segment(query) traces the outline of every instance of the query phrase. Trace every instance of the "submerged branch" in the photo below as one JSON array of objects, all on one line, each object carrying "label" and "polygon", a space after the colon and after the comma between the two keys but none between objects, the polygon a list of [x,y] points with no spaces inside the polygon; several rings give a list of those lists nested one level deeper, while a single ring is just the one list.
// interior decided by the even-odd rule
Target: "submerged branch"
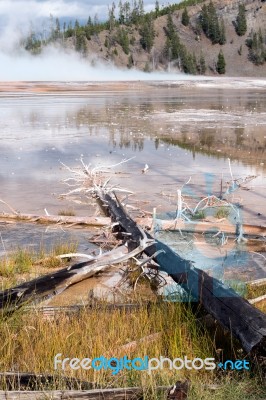
[{"label": "submerged branch", "polygon": [[[238,225],[234,225],[225,219],[216,219],[214,218],[210,221],[183,221],[182,219],[168,220],[162,220],[157,218],[147,217],[138,217],[135,219],[138,224],[146,229],[151,230],[155,222],[157,231],[164,230],[177,231],[182,230],[183,232],[204,233],[214,228],[218,229],[222,234],[222,232],[233,235],[238,235]],[[0,221],[11,220],[24,221],[36,223],[49,224],[49,223],[56,224],[88,226],[97,226],[101,227],[110,225],[111,221],[110,217],[82,217],[76,216],[40,215],[19,213],[19,214],[0,213]],[[266,237],[266,226],[260,225],[244,224],[242,225],[243,233],[246,237],[253,236]]]}]

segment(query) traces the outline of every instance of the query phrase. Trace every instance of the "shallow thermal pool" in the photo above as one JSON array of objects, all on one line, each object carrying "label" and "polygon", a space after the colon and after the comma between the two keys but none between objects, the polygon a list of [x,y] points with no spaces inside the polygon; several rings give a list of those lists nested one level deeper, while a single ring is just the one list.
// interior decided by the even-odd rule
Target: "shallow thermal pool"
[{"label": "shallow thermal pool", "polygon": [[[183,192],[193,204],[202,195],[219,194],[222,180],[225,184],[231,177],[228,158],[231,159],[232,174],[235,179],[256,176],[245,188],[234,193],[231,200],[241,205],[241,221],[247,223],[266,224],[266,159],[265,155],[266,133],[266,89],[223,88],[186,85],[147,85],[137,89],[132,85],[126,90],[108,90],[102,85],[75,93],[68,84],[61,91],[49,90],[49,83],[45,91],[32,91],[30,82],[24,91],[0,92],[0,171],[1,199],[23,213],[43,214],[45,208],[51,214],[56,214],[61,210],[71,206],[77,215],[93,215],[95,207],[88,205],[73,204],[66,200],[59,199],[60,194],[68,192],[68,188],[61,181],[71,176],[61,163],[73,168],[81,165],[80,158],[93,166],[106,166],[118,163],[126,158],[131,160],[113,169],[112,183],[133,191],[134,195],[128,198],[127,203],[152,213],[155,206],[157,215],[164,216],[176,210],[176,191],[183,186]],[[146,174],[141,173],[146,163],[149,167]],[[3,203],[0,211],[10,211]],[[25,242],[31,241],[30,235],[24,235]],[[47,227],[40,227],[40,238]],[[11,237],[16,241],[14,230]],[[4,240],[11,241],[7,234]]]}]

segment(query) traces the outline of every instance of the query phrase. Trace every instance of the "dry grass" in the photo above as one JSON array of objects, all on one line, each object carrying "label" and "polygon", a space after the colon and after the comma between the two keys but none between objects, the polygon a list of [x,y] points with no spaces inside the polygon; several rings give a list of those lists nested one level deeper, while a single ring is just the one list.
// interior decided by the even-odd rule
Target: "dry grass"
[{"label": "dry grass", "polygon": [[76,214],[74,210],[70,208],[66,209],[62,209],[58,211],[58,215],[61,216],[75,216]]},{"label": "dry grass", "polygon": [[[179,371],[166,369],[154,371],[150,374],[146,371],[129,371],[123,370],[113,376],[110,370],[72,370],[68,367],[63,371],[54,371],[54,358],[57,353],[62,353],[62,357],[94,358],[103,355],[107,357],[122,357],[126,355],[131,359],[148,355],[149,358],[162,356],[172,358],[181,357],[196,358],[217,357],[212,336],[201,327],[190,308],[181,303],[162,303],[153,303],[150,307],[142,307],[129,313],[119,310],[111,312],[107,309],[94,309],[70,316],[62,314],[57,318],[49,320],[36,310],[29,313],[18,312],[7,320],[0,319],[1,353],[1,371],[13,370],[24,372],[45,373],[55,375],[55,383],[53,388],[63,389],[64,385],[60,379],[60,375],[93,383],[98,387],[116,387],[141,386],[145,388],[146,395],[144,399],[164,399],[163,395],[155,395],[155,387],[161,385],[171,385],[177,380],[189,379],[192,383],[189,399],[235,399],[262,399],[263,390],[256,377],[251,378],[250,373],[238,373],[232,372],[221,374],[212,371],[196,370],[189,371],[184,369]],[[119,349],[122,345],[157,332],[163,332],[155,341],[142,342],[131,352]],[[218,383],[222,386],[214,391],[202,384]]]},{"label": "dry grass", "polygon": [[0,276],[7,277],[14,277],[15,275],[29,272],[33,264],[34,260],[34,253],[33,253],[28,249],[17,248],[19,249],[10,255],[3,258],[0,263]]},{"label": "dry grass", "polygon": [[223,218],[227,218],[229,216],[230,212],[230,210],[228,208],[224,207],[219,207],[216,212],[214,216],[219,219]]},{"label": "dry grass", "polygon": [[59,242],[55,243],[51,249],[47,252],[45,248],[41,247],[39,251],[34,251],[28,248],[20,248],[5,256],[0,259],[0,284],[2,290],[15,285],[24,280],[29,280],[46,273],[51,269],[62,267],[67,264],[67,260],[61,260],[55,257],[61,254],[72,253],[76,252],[78,246],[77,242],[72,241],[68,243]]},{"label": "dry grass", "polygon": [[[258,297],[262,296],[266,294],[266,282],[265,284],[259,285],[258,286],[252,285],[247,285],[247,293],[245,297],[248,299],[254,299]],[[255,306],[263,312],[266,313],[266,300],[260,302],[255,304]]]},{"label": "dry grass", "polygon": [[[54,373],[53,358],[58,353],[62,353],[62,357],[94,358],[102,355],[118,357],[125,356],[124,351],[119,350],[120,346],[156,332],[164,332],[160,339],[151,343],[141,343],[133,353],[129,354],[130,358],[148,356],[152,357],[158,357],[162,355],[173,358],[185,355],[189,357],[210,357],[214,352],[212,341],[206,333],[201,332],[191,311],[181,304],[163,304],[142,308],[129,314],[121,311],[96,310],[82,312],[70,318],[62,314],[58,319],[49,321],[36,311],[31,313],[19,313],[8,320],[0,322],[0,334],[3,345],[1,353],[1,370],[16,370],[26,372],[39,372]],[[166,369],[157,371],[151,376],[137,371],[122,371],[116,376],[114,385],[114,377],[110,371],[92,371],[72,370],[68,368],[64,371],[65,375],[78,378],[99,384],[103,386],[123,386],[140,385],[149,386],[153,382],[157,384],[171,384],[175,379],[184,377],[184,371],[170,371]],[[206,372],[194,371],[194,375],[206,375]]]},{"label": "dry grass", "polygon": [[[26,311],[20,310],[9,317],[0,317],[0,370],[51,374],[56,378],[49,389],[64,389],[64,382],[59,379],[61,375],[93,383],[97,387],[114,387],[141,386],[146,389],[144,399],[149,400],[164,399],[164,395],[156,394],[155,387],[161,385],[171,385],[178,380],[189,379],[192,384],[189,400],[225,399],[242,400],[263,399],[264,388],[260,384],[258,376],[247,371],[219,373],[218,371],[192,370],[170,370],[166,368],[148,374],[147,371],[131,371],[123,370],[114,376],[110,370],[72,370],[68,367],[63,371],[54,371],[54,356],[61,352],[63,357],[94,358],[103,355],[107,357],[122,357],[126,355],[131,359],[148,355],[149,358],[163,356],[172,359],[186,356],[191,359],[213,357],[218,361],[218,351],[215,344],[215,332],[207,332],[200,324],[195,313],[188,304],[159,302],[153,297],[148,307],[143,305],[143,295],[134,293],[131,300],[142,304],[139,309],[133,309],[130,313],[119,310],[110,312],[107,308],[84,310],[71,316],[61,313],[53,319],[46,317],[38,310]],[[33,255],[27,250],[23,252],[20,248],[9,260],[22,272],[17,275],[24,276],[26,270],[33,268],[37,258],[46,254]],[[133,351],[126,351],[120,346],[158,332],[162,334],[154,341],[141,341]],[[58,254],[75,251],[74,244],[69,246],[58,242],[49,254],[53,257]],[[214,390],[204,385],[213,383],[221,385]],[[148,292],[146,280],[141,286],[144,292]],[[18,277],[11,274],[10,281]],[[257,296],[259,292],[255,291],[252,296]]]},{"label": "dry grass", "polygon": [[252,285],[248,284],[247,287],[247,296],[245,296],[249,299],[253,299],[261,296],[266,294],[266,283],[259,285]]}]

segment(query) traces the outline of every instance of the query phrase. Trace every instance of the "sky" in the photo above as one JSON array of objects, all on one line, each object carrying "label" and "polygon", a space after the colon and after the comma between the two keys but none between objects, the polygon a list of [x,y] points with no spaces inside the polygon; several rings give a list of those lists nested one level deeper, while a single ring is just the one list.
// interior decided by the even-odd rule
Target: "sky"
[{"label": "sky", "polygon": [[[112,5],[112,0],[108,1],[104,0],[0,0],[0,23],[4,24],[5,23],[12,20],[18,20],[33,19],[47,17],[51,14],[55,17],[61,17],[83,19],[87,20],[89,14],[93,17],[96,13],[99,19],[103,19],[106,18],[108,11],[108,5]],[[146,11],[154,10],[155,0],[144,0],[144,6]],[[162,1],[159,2],[161,6],[173,3],[177,3],[181,0],[176,0]],[[119,1],[115,0],[117,5]]]}]

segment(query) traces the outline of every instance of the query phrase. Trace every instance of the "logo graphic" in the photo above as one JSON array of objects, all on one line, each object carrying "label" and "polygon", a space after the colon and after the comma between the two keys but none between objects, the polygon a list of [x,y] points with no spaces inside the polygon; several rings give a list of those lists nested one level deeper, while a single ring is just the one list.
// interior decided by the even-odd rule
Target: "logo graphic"
[{"label": "logo graphic", "polygon": [[58,353],[54,358],[54,370],[60,369],[64,370],[68,368],[75,370],[82,369],[87,370],[92,369],[96,371],[105,370],[111,370],[114,376],[123,370],[127,370],[146,371],[150,374],[152,371],[160,369],[179,370],[183,369],[192,370],[199,370],[203,369],[208,370],[215,370],[217,367],[224,370],[249,370],[249,362],[245,360],[228,360],[223,363],[216,364],[214,358],[207,358],[203,359],[199,358],[190,359],[186,356],[183,358],[176,358],[172,359],[161,356],[158,358],[150,358],[146,356],[142,358],[138,357],[129,360],[127,356],[119,358],[114,357],[108,358],[104,356],[97,357],[92,359],[88,358],[78,359],[80,358],[62,358],[62,353]]}]

